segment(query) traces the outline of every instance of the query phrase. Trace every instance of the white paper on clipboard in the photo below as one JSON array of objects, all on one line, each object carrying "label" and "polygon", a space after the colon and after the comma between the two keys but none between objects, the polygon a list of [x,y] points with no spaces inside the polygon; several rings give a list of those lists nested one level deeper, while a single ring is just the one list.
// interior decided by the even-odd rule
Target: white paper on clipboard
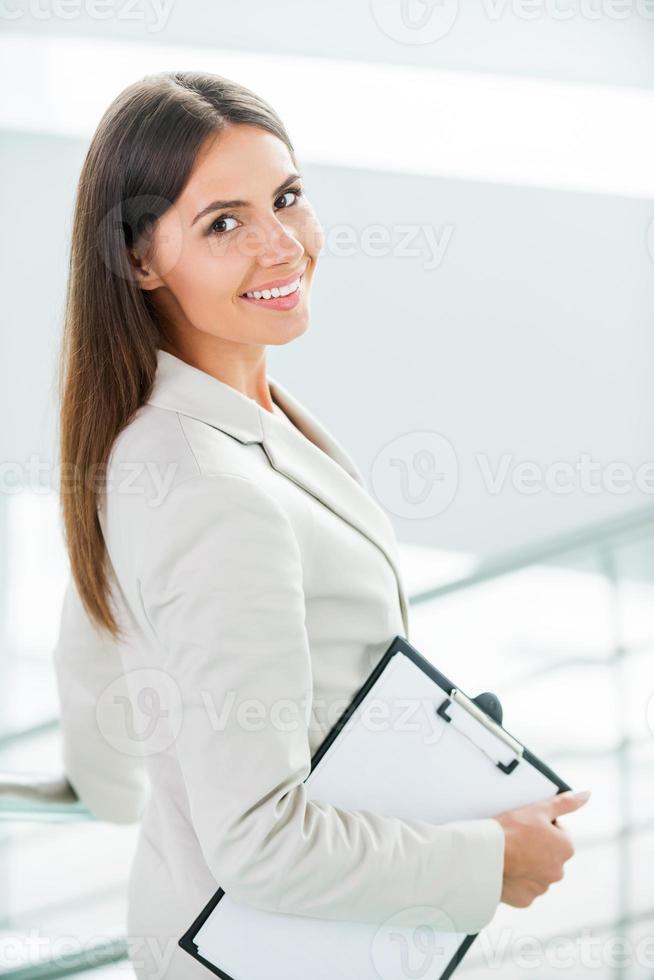
[{"label": "white paper on clipboard", "polygon": [[[402,818],[417,818],[439,824],[457,820],[490,817],[508,809],[551,798],[565,786],[550,770],[544,771],[521,754],[523,746],[493,723],[486,724],[460,702],[442,689],[423,667],[427,662],[400,637],[399,649],[388,661],[306,779],[307,797],[352,810],[360,809]],[[418,937],[415,924],[406,927],[399,916],[382,924],[336,921],[260,910],[238,903],[225,893],[192,938],[198,953],[217,975],[229,980],[400,980],[413,975],[409,961],[411,950],[422,943],[429,958],[428,980],[450,977],[459,958],[473,939],[464,933],[450,931],[441,919],[431,919],[425,911],[425,934]]]}]

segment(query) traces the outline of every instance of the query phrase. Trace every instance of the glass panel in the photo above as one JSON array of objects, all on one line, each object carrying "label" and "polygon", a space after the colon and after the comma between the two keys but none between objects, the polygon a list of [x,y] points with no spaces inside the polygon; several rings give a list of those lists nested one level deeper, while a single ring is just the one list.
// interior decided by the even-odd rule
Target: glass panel
[{"label": "glass panel", "polygon": [[[654,929],[654,896],[653,877],[651,872],[654,867],[654,827],[647,831],[633,834],[629,836],[624,850],[626,859],[625,884],[627,891],[628,911],[630,915],[642,917],[649,915],[651,924]],[[649,869],[649,874],[642,873],[645,868]]]},{"label": "glass panel", "polygon": [[[94,821],[71,824],[48,824],[37,822],[0,822],[0,878],[3,883],[0,895],[0,971],[20,962],[32,964],[86,949],[94,942],[124,938],[126,931],[126,884],[139,826],[115,825]],[[59,734],[55,732],[33,739],[22,740],[0,750],[0,768],[7,771],[54,770],[60,766]]]},{"label": "glass panel", "polygon": [[515,684],[519,678],[528,677],[539,670],[551,670],[554,665],[574,659],[582,662],[607,661],[614,651],[616,641],[611,602],[611,587],[598,564],[594,571],[541,566],[533,567],[447,595],[442,599],[412,607],[409,640],[429,659],[467,693]]},{"label": "glass panel", "polygon": [[623,641],[626,648],[637,649],[647,646],[651,651],[654,647],[654,529],[646,530],[635,540],[630,540],[616,546],[613,551],[613,558],[618,584],[617,596]]},{"label": "glass panel", "polygon": [[627,784],[625,806],[635,821],[643,825],[654,825],[654,737],[630,748],[624,757],[629,777]]},{"label": "glass panel", "polygon": [[18,494],[0,495],[5,519],[4,530],[0,520],[0,582],[5,584],[0,601],[5,612],[0,627],[3,684],[0,690],[0,747],[3,736],[55,719],[58,711],[52,653],[57,639],[61,609],[68,572],[68,564],[59,527],[57,495],[24,490]]},{"label": "glass panel", "polygon": [[460,974],[481,980],[494,973],[513,980],[536,975],[541,980],[562,975],[557,956],[566,952],[574,958],[567,968],[571,975],[612,978],[653,977],[654,970],[641,946],[654,935],[654,895],[646,869],[654,864],[654,705],[654,540],[636,542],[598,542],[597,548],[561,556],[412,608],[410,641],[453,681],[472,696],[487,688],[500,696],[504,709],[504,725],[575,788],[590,788],[594,794],[584,809],[561,820],[573,835],[577,854],[566,866],[565,880],[524,910],[502,906],[461,965]]}]

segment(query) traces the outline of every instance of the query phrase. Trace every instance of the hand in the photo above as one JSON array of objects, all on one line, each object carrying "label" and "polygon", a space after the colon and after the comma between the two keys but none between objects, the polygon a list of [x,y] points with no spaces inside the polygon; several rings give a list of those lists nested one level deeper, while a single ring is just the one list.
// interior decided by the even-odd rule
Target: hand
[{"label": "hand", "polygon": [[504,873],[501,901],[516,907],[528,907],[536,897],[546,892],[550,884],[563,878],[563,864],[574,855],[574,849],[568,832],[556,822],[557,817],[576,810],[586,803],[590,795],[590,791],[573,792],[569,790],[546,801],[503,812],[495,817],[503,828],[505,837]]}]

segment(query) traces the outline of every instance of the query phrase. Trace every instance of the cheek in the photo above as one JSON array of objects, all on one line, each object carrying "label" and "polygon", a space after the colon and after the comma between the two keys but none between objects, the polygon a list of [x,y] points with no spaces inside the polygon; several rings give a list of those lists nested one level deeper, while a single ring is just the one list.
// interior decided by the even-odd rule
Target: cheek
[{"label": "cheek", "polygon": [[313,209],[308,208],[303,214],[295,235],[303,245],[307,253],[312,256],[317,256],[324,246],[324,232]]},{"label": "cheek", "polygon": [[205,236],[201,238],[187,239],[182,249],[178,260],[169,278],[169,283],[180,299],[184,298],[191,299],[194,305],[201,306],[204,299],[214,302],[222,298],[230,299],[237,290],[243,275],[243,256],[220,236]]}]

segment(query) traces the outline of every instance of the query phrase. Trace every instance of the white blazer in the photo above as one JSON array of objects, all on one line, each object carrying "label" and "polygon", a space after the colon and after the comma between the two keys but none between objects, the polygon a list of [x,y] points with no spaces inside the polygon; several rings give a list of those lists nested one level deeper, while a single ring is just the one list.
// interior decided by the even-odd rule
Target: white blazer
[{"label": "white blazer", "polygon": [[80,797],[98,818],[116,822],[142,821],[129,881],[127,922],[131,956],[138,978],[206,978],[207,971],[176,946],[178,940],[220,885],[236,899],[262,908],[341,920],[384,921],[401,910],[428,905],[444,910],[459,931],[476,932],[491,920],[501,896],[505,834],[493,818],[440,825],[336,808],[327,801],[308,801],[304,785],[313,753],[397,634],[409,637],[408,612],[392,523],[366,489],[361,474],[343,448],[281,384],[268,377],[272,398],[288,417],[270,413],[248,396],[161,349],[152,393],[114,443],[107,470],[107,494],[98,511],[111,562],[116,609],[128,638],[116,645],[92,628],[70,579],[55,653],[66,774]]}]

